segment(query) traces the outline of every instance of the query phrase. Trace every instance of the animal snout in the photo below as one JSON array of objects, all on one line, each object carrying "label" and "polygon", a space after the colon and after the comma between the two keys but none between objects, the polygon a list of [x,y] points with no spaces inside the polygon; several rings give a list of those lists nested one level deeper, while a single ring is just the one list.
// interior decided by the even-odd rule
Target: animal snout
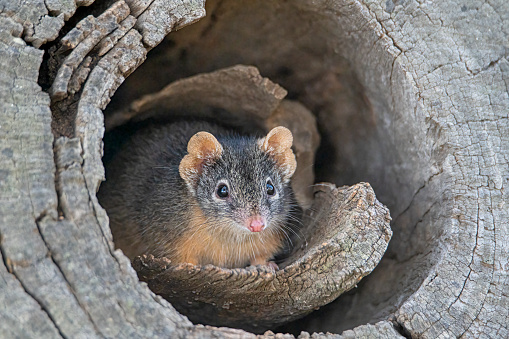
[{"label": "animal snout", "polygon": [[265,223],[262,217],[258,216],[257,216],[250,218],[250,219],[248,223],[248,229],[252,232],[258,232],[262,231],[265,227]]}]

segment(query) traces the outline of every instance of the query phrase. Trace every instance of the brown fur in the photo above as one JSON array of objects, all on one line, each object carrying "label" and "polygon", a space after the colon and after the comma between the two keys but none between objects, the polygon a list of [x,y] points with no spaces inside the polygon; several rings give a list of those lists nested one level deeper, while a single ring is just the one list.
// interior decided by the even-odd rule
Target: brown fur
[{"label": "brown fur", "polygon": [[231,230],[229,235],[223,228],[219,231],[212,226],[204,227],[207,221],[199,209],[195,207],[191,209],[193,223],[189,223],[188,229],[167,252],[172,254],[168,259],[178,262],[185,262],[200,265],[212,264],[223,267],[229,268],[246,266],[247,264],[256,265],[266,265],[273,255],[282,248],[283,233],[279,231],[266,231],[258,233],[245,233],[245,236],[239,239],[241,241],[231,241],[233,237],[238,237],[239,230]]}]

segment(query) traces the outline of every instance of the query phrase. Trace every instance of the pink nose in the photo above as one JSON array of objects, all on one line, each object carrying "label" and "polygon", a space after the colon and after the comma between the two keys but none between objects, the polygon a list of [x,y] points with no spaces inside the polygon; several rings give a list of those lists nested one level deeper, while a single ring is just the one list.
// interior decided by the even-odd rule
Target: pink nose
[{"label": "pink nose", "polygon": [[252,232],[259,232],[263,230],[265,226],[264,221],[259,217],[258,217],[251,219],[248,229]]}]

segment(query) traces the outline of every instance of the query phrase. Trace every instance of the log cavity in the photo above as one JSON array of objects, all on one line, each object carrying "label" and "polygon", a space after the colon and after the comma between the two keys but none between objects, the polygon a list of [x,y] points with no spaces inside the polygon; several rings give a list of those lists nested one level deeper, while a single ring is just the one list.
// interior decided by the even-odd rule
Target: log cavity
[{"label": "log cavity", "polygon": [[401,53],[382,32],[377,22],[370,22],[364,14],[367,9],[356,3],[332,4],[302,1],[257,2],[245,0],[212,1],[207,1],[207,16],[197,23],[171,34],[157,47],[150,52],[146,61],[119,88],[106,111],[106,120],[109,113],[125,109],[134,100],[146,94],[156,92],[177,79],[238,64],[255,65],[262,74],[289,90],[288,98],[299,101],[315,114],[322,140],[315,163],[316,181],[328,181],[342,186],[364,181],[371,183],[379,200],[391,209],[394,235],[386,255],[376,270],[359,284],[358,288],[295,324],[288,325],[287,330],[297,333],[301,330],[340,332],[345,329],[386,318],[419,286],[433,264],[438,253],[434,250],[433,223],[438,217],[432,208],[435,201],[431,198],[442,185],[433,181],[434,175],[441,172],[442,152],[426,142],[426,134],[434,133],[439,137],[431,122],[422,118],[420,106],[405,72],[396,60]]}]

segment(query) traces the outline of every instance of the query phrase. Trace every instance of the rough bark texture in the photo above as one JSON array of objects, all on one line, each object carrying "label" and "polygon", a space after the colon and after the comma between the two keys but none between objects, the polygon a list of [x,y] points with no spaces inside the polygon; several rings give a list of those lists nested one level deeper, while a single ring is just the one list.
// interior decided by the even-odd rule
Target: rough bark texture
[{"label": "rough bark texture", "polygon": [[186,116],[191,115],[203,118],[214,118],[221,120],[240,120],[249,118],[258,123],[267,119],[278,106],[287,93],[283,88],[273,83],[269,79],[261,77],[258,70],[254,67],[237,66],[206,74],[202,74],[189,78],[177,81],[169,85],[159,92],[145,96],[131,104],[127,110],[116,112],[107,117],[105,124],[108,129],[118,126],[130,120],[135,122],[150,118],[162,118],[170,116]]},{"label": "rough bark texture", "polygon": [[[98,106],[106,102],[89,101],[89,111],[79,123],[81,135],[70,139],[62,137],[54,141],[51,126],[50,98],[37,84],[39,66],[42,61],[42,51],[29,46],[21,39],[22,26],[15,22],[23,13],[24,7],[17,10],[13,20],[6,11],[2,15],[1,38],[3,60],[0,64],[2,84],[1,165],[0,246],[3,263],[0,267],[0,297],[5,307],[0,308],[1,333],[7,337],[55,338],[60,337],[173,337],[192,331],[192,324],[184,317],[178,314],[169,304],[140,284],[128,260],[119,252],[114,251],[105,213],[97,203],[95,192],[101,178],[100,143],[102,119],[94,122],[92,113],[102,114]],[[191,335],[199,337],[204,335],[198,330]],[[92,79],[93,71],[88,79],[87,86]]]},{"label": "rough bark texture", "polygon": [[[118,110],[133,99],[158,90],[176,79],[241,63],[258,66],[262,74],[289,89],[289,98],[298,100],[316,114],[324,143],[316,166],[319,178],[339,185],[370,181],[381,202],[388,205],[394,218],[394,235],[387,254],[375,271],[352,292],[293,328],[336,332],[362,325],[335,337],[393,337],[399,334],[417,337],[508,337],[509,300],[507,202],[509,136],[509,4],[506,0],[437,2],[380,0],[288,1],[255,2],[238,0],[208,1],[208,16],[201,21],[169,36],[130,78],[124,81],[143,61],[148,53],[166,34],[204,15],[201,1],[120,1],[115,5],[127,10],[107,18],[93,13],[100,26],[83,21],[74,31],[64,23],[75,15],[76,8],[92,1],[6,1],[0,1],[0,102],[2,117],[0,124],[0,300],[0,333],[7,337],[256,337],[240,330],[194,326],[140,282],[123,254],[113,250],[106,217],[94,195],[103,176],[101,139],[104,129],[102,110],[115,92],[110,110]],[[63,64],[73,75],[59,74],[50,111],[50,96],[38,86],[40,66],[50,85]],[[43,47],[54,53],[43,64]],[[58,38],[53,51],[47,43]],[[58,39],[61,30],[69,35]]]}]

